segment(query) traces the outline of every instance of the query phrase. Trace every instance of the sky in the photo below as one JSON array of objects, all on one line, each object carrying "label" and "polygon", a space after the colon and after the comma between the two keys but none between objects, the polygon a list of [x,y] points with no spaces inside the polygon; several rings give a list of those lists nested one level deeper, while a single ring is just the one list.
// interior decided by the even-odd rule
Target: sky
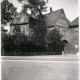
[{"label": "sky", "polygon": [[[78,0],[49,0],[49,2],[45,5],[48,6],[48,9],[47,9],[49,13],[49,8],[52,7],[53,11],[63,8],[67,18],[71,21],[73,21],[77,16],[78,18]],[[16,10],[20,12],[21,8],[22,5],[16,0],[7,0],[12,3],[14,3],[12,4],[19,9]]]},{"label": "sky", "polygon": [[[77,16],[78,18],[78,0],[49,0],[49,3],[47,4],[48,6],[49,7],[51,6],[53,9],[53,11],[63,8],[67,17],[70,21],[74,20]],[[48,9],[49,9],[49,8],[48,8]]]}]

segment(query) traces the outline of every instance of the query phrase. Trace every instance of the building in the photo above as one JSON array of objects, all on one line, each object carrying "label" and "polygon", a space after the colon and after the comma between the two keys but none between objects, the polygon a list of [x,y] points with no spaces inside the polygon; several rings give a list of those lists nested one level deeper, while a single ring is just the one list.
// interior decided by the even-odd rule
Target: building
[{"label": "building", "polygon": [[77,18],[71,22],[67,19],[65,13],[63,9],[58,9],[60,10],[53,11],[51,7],[50,9],[50,13],[43,15],[45,16],[45,20],[48,33],[49,32],[51,32],[55,27],[58,31],[59,29],[59,31],[63,37],[62,36],[62,40],[66,42],[65,44],[64,51],[67,53],[77,53],[79,50],[79,21],[78,23],[79,18]]},{"label": "building", "polygon": [[10,29],[10,33],[13,34],[17,32],[17,33],[20,32],[18,33],[23,33],[27,35],[29,34],[29,14],[26,14],[23,12],[19,13],[17,13],[12,23],[11,24]]},{"label": "building", "polygon": [[46,25],[48,32],[49,32],[53,30],[55,27],[58,31],[59,29],[59,31],[63,37],[62,36],[62,40],[66,40],[69,41],[69,37],[68,39],[69,35],[68,37],[69,33],[69,26],[70,22],[66,17],[65,13],[63,9],[58,9],[60,10],[53,11],[51,7],[50,9],[50,13],[49,13],[45,15],[44,14],[45,18]]},{"label": "building", "polygon": [[[66,42],[65,44],[65,48],[64,48],[67,53],[76,52],[74,53],[78,52],[79,46],[79,24],[78,19],[80,18],[77,18],[71,22],[68,20],[63,9],[58,9],[60,10],[53,11],[51,7],[50,10],[50,12],[44,15],[40,14],[39,13],[41,12],[37,12],[36,15],[34,11],[31,15],[27,14],[24,14],[26,13],[22,12],[18,14],[17,13],[11,25],[10,29],[10,33],[14,34],[14,33],[18,32],[26,34],[27,36],[31,36],[31,34],[35,33],[35,32],[37,25],[40,30],[44,28],[40,27],[42,26],[42,22],[44,21],[41,20],[43,16],[46,24],[47,33],[49,33],[54,29],[56,28],[58,31],[59,29],[59,31],[63,37],[62,36],[62,40]],[[38,33],[36,30],[37,35],[38,37]]]},{"label": "building", "polygon": [[73,20],[70,24],[69,29],[69,42],[74,46],[77,51],[79,51],[79,17],[77,17],[77,18]]},{"label": "building", "polygon": [[[10,26],[10,32],[11,34],[18,33],[23,33],[28,36],[30,36],[33,32],[32,28],[33,30],[33,27],[37,26],[39,25],[35,23],[41,23],[39,20],[40,16],[38,15],[40,15],[40,11],[36,12],[33,10],[31,14],[31,15],[27,13],[25,13],[25,11],[20,12],[22,13],[16,13],[15,17]],[[41,15],[42,15],[42,14],[41,13]],[[34,24],[35,25],[33,25],[33,24]]]}]

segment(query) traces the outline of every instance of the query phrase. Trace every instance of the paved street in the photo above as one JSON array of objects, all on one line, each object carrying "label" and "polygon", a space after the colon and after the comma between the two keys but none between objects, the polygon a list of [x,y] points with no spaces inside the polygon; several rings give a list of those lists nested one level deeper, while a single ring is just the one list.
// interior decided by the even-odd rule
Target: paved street
[{"label": "paved street", "polygon": [[24,57],[20,57],[16,56],[18,57],[13,56],[9,57],[8,56],[6,57],[2,57],[2,70],[1,68],[2,72],[2,80],[79,80],[79,60],[78,56],[74,55],[66,55],[64,56],[32,56]]}]

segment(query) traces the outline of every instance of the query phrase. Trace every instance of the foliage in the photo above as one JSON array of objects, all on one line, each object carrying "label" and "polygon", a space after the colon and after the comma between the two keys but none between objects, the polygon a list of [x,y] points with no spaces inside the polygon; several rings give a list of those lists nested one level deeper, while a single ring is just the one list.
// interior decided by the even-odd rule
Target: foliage
[{"label": "foliage", "polygon": [[[43,4],[41,4],[45,1],[41,0],[28,0],[29,4],[30,5],[24,4],[22,5],[24,5],[23,12],[26,12],[27,8],[30,8],[32,13],[33,13],[33,11],[36,13],[34,13],[35,15],[38,10],[40,14],[35,18],[31,17],[30,16],[29,23],[30,27],[33,31],[33,33],[31,37],[31,41],[29,41],[28,37],[26,35],[19,33],[12,35],[8,35],[10,34],[6,35],[4,35],[6,34],[2,35],[2,51],[3,49],[6,54],[8,53],[12,53],[10,54],[11,56],[13,52],[14,55],[24,55],[21,53],[28,52],[47,52],[45,51],[49,52],[47,51],[51,52],[61,52],[63,48],[64,44],[63,41],[61,41],[62,36],[57,29],[53,29],[47,37],[47,32],[45,24],[44,16],[42,14],[42,7],[44,7],[45,3]],[[7,18],[6,22],[12,20],[11,19],[10,17],[9,20]],[[19,0],[18,1],[22,2],[25,0]],[[35,8],[36,9],[36,11],[33,9],[31,8]],[[34,55],[35,53],[32,54],[32,53],[29,55]],[[50,54],[48,53],[43,53],[44,54]],[[3,18],[5,21],[6,16],[5,18]],[[39,53],[39,54],[43,54],[41,53]],[[48,51],[46,50],[49,49]],[[51,53],[51,55],[52,54],[54,53]],[[8,0],[4,0],[6,1]]]},{"label": "foliage", "polygon": [[35,42],[33,43],[37,44],[41,45],[45,47],[46,42],[45,41],[46,37],[45,39],[46,34],[46,30],[45,23],[44,19],[42,15],[39,16],[39,21],[35,19],[31,18],[30,19],[30,28],[33,29],[33,33],[34,33],[31,38],[32,42]]},{"label": "foliage", "polygon": [[26,1],[28,3],[26,4],[32,5],[37,7],[40,6],[41,7],[45,5],[45,1],[43,0],[17,0],[22,3],[24,2],[22,1]]},{"label": "foliage", "polygon": [[62,36],[57,29],[53,29],[49,34],[48,36],[48,40],[52,42],[61,41],[59,40],[63,37]]},{"label": "foliage", "polygon": [[11,3],[7,0],[3,0],[1,3],[1,23],[3,24],[7,24],[5,23],[10,22],[14,19],[14,15],[16,11],[16,9],[13,5],[12,3]]},{"label": "foliage", "polygon": [[[2,50],[2,55],[24,55],[21,52],[40,52],[41,49],[42,48],[42,50],[45,48],[43,46],[41,47],[41,45],[37,45],[33,43],[28,40],[28,37],[25,35],[20,33],[17,33],[13,35],[10,35],[10,34],[2,34],[2,36],[1,36],[2,38],[1,38],[2,40],[1,40],[2,42],[1,42],[2,44],[1,50]],[[20,52],[21,54],[19,54]],[[8,53],[10,53],[8,54]],[[11,53],[11,54],[10,54]],[[32,53],[31,54],[32,54]]]},{"label": "foliage", "polygon": [[2,48],[5,52],[12,52],[17,51],[18,52],[22,50],[24,48],[25,50],[25,45],[27,42],[27,37],[26,36],[22,34],[18,34],[10,35],[3,34],[2,37],[2,45],[3,43]]},{"label": "foliage", "polygon": [[29,42],[31,41],[29,41],[27,36],[23,34],[19,33],[17,33],[13,35],[7,34],[2,34],[1,38],[2,40],[1,39],[2,43],[1,41],[2,45],[1,49],[2,51],[2,55],[8,55],[6,56],[11,55],[48,55],[52,54],[50,55],[57,54],[61,54],[61,52],[63,48],[63,42],[61,41],[56,42],[56,40],[54,43],[52,42],[48,44],[48,47],[50,51],[48,52],[46,52],[46,46],[44,46],[44,45],[39,43],[38,45],[36,41],[34,44],[34,41]]},{"label": "foliage", "polygon": [[45,4],[44,0],[28,0],[28,2],[32,5],[36,6],[40,5],[41,7],[45,5]]},{"label": "foliage", "polygon": [[[29,21],[29,24],[30,24],[30,28],[33,29],[34,34],[33,34],[32,41],[35,44],[38,43],[39,45],[41,45],[45,47],[45,43],[46,43],[45,40],[46,39],[45,36],[46,36],[46,26],[45,26],[45,21],[44,21],[44,18],[42,14],[42,11],[45,11],[46,9],[45,5],[46,4],[44,0],[18,0],[19,2],[23,3],[23,10],[21,11],[26,12],[26,10],[29,8],[31,10],[31,16],[32,16]],[[22,2],[25,1],[28,2],[25,4]],[[32,18],[32,17],[34,17]],[[38,14],[37,13],[38,13]],[[34,19],[33,19],[34,18]],[[42,50],[41,51],[42,51]]]},{"label": "foliage", "polygon": [[48,45],[49,51],[53,51],[54,52],[58,51],[59,52],[63,50],[64,46],[64,42],[61,40],[62,36],[57,29],[53,29],[51,32],[50,34],[49,32],[48,39],[48,43],[49,41]]},{"label": "foliage", "polygon": [[[19,2],[23,4],[23,8],[22,11],[26,11],[28,8],[31,12],[32,14],[34,12],[36,15],[36,12],[41,11],[45,12],[47,8],[45,5],[47,3],[43,0],[18,0]],[[25,2],[25,3],[24,4],[24,2]]]}]

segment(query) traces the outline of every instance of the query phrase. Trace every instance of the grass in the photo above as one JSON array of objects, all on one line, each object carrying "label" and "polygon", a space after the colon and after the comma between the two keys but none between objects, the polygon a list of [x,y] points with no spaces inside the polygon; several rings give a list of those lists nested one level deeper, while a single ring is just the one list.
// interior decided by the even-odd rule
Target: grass
[{"label": "grass", "polygon": [[60,61],[60,64],[57,60],[57,62],[36,62],[36,61],[34,62],[25,60],[23,61],[8,61],[4,60],[6,61],[2,61],[2,70],[1,68],[2,72],[2,80],[79,80],[79,64],[77,63],[69,63],[66,61],[61,63]]}]

